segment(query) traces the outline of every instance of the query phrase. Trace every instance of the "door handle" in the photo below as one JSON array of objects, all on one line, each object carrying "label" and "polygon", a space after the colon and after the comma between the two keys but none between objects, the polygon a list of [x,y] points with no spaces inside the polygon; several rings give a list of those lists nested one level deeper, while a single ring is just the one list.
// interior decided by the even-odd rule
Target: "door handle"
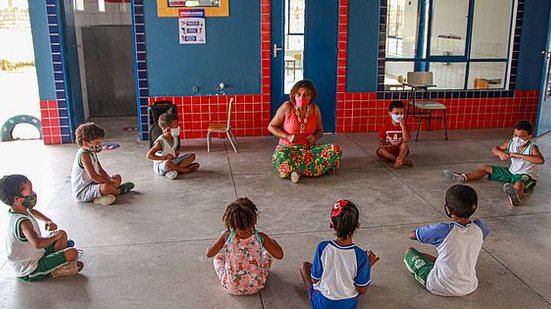
[{"label": "door handle", "polygon": [[275,44],[274,42],[273,47],[273,57],[275,58],[277,57],[277,53],[278,51],[282,51],[283,49],[282,47],[278,47],[276,42]]}]

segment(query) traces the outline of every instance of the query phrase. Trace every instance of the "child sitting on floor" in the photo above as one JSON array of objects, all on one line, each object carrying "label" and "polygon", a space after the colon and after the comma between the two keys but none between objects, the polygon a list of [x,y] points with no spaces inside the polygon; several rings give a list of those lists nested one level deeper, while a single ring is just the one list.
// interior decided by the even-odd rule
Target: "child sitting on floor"
[{"label": "child sitting on floor", "polygon": [[343,199],[336,201],[332,210],[330,228],[335,229],[336,239],[332,241],[323,241],[318,244],[312,263],[304,262],[300,270],[304,285],[310,298],[313,308],[356,308],[358,304],[358,296],[365,293],[371,281],[371,268],[380,259],[371,251],[365,250],[355,245],[353,241],[354,232],[359,226],[359,212],[357,207],[350,201]]},{"label": "child sitting on floor", "polygon": [[163,132],[155,141],[153,147],[147,152],[147,159],[152,160],[153,162],[153,170],[159,175],[163,175],[171,180],[176,178],[179,172],[180,173],[184,174],[195,171],[200,167],[199,163],[193,162],[196,158],[194,153],[186,153],[180,156],[180,149],[176,147],[177,145],[176,141],[179,137],[180,131],[178,119],[176,115],[168,113],[164,113],[159,116],[158,123]]},{"label": "child sitting on floor", "polygon": [[459,184],[451,187],[446,191],[444,211],[452,221],[451,223],[441,223],[419,228],[410,232],[410,239],[436,246],[438,253],[437,257],[422,253],[413,248],[409,248],[405,255],[404,260],[407,268],[414,276],[416,280],[432,293],[443,296],[461,296],[469,294],[476,290],[478,283],[475,266],[483,243],[489,232],[488,226],[481,220],[470,221],[470,218],[477,209],[478,198],[475,190],[468,186]]},{"label": "child sitting on floor", "polygon": [[511,164],[509,168],[498,166],[485,165],[478,169],[466,174],[443,170],[442,175],[451,181],[464,182],[480,179],[487,175],[490,180],[505,182],[503,186],[503,191],[508,197],[510,204],[514,206],[519,206],[526,191],[534,187],[538,178],[539,169],[538,165],[544,164],[545,161],[536,144],[532,139],[533,125],[527,121],[520,121],[514,127],[512,139],[506,141],[498,146],[494,146],[491,150],[492,154],[499,157],[502,161],[511,160]]},{"label": "child sitting on floor", "polygon": [[105,135],[104,129],[94,123],[84,123],[78,127],[75,133],[76,137],[76,142],[79,147],[73,165],[71,174],[72,190],[75,197],[79,202],[92,202],[103,205],[110,205],[115,202],[117,195],[129,192],[134,186],[132,182],[121,183],[122,179],[120,175],[116,174],[111,176],[105,171],[100,163],[97,155],[102,149],[101,142]]},{"label": "child sitting on floor", "polygon": [[227,206],[223,217],[223,221],[226,228],[217,239],[207,250],[206,254],[209,258],[214,256],[214,267],[224,289],[228,293],[236,295],[248,295],[255,294],[265,286],[271,264],[271,256],[281,260],[284,252],[277,242],[264,233],[258,231],[255,227],[258,216],[257,207],[247,198],[239,198]]},{"label": "child sitting on floor", "polygon": [[409,143],[410,135],[404,119],[404,104],[400,101],[392,101],[389,106],[389,113],[390,119],[386,121],[384,125],[380,128],[378,136],[379,140],[379,146],[376,152],[378,156],[388,161],[394,162],[393,168],[400,168],[403,164],[413,166],[413,161],[407,159],[409,152]]},{"label": "child sitting on floor", "polygon": [[[83,262],[77,261],[78,253],[75,248],[67,248],[68,241],[66,231],[58,230],[56,224],[44,214],[33,208],[37,202],[37,196],[32,187],[32,183],[24,175],[8,175],[0,178],[0,200],[11,207],[8,213],[9,222],[6,237],[6,248],[7,258],[11,263],[17,277],[25,281],[34,281],[43,279],[49,276],[58,277],[78,274],[83,266]],[[46,230],[51,232],[49,236],[43,237],[37,220],[44,221]]]}]

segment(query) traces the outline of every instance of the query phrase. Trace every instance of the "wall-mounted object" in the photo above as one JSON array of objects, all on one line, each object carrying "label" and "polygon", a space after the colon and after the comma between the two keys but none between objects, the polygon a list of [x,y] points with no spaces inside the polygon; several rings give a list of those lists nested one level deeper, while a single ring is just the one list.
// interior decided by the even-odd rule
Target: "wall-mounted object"
[{"label": "wall-mounted object", "polygon": [[159,17],[179,17],[179,10],[183,8],[200,8],[205,10],[205,16],[210,17],[216,17],[229,16],[229,0],[161,0],[157,0],[158,14]]}]

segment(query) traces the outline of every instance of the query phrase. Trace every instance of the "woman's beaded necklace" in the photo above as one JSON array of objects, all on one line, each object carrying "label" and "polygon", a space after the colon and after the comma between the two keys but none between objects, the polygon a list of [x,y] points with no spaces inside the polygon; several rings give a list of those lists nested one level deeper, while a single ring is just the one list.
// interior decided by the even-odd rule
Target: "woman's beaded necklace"
[{"label": "woman's beaded necklace", "polygon": [[300,133],[304,133],[307,121],[308,121],[308,117],[310,116],[311,108],[311,104],[308,104],[308,106],[305,113],[303,118],[300,117],[299,107],[295,106],[295,113],[300,124]]}]

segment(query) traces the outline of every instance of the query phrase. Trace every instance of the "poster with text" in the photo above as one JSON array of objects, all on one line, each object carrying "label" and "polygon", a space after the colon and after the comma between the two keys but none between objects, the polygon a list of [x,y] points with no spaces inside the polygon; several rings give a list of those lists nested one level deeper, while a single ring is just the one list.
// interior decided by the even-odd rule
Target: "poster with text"
[{"label": "poster with text", "polygon": [[206,42],[205,14],[204,9],[180,9],[179,12],[179,40],[180,44],[205,44]]}]

